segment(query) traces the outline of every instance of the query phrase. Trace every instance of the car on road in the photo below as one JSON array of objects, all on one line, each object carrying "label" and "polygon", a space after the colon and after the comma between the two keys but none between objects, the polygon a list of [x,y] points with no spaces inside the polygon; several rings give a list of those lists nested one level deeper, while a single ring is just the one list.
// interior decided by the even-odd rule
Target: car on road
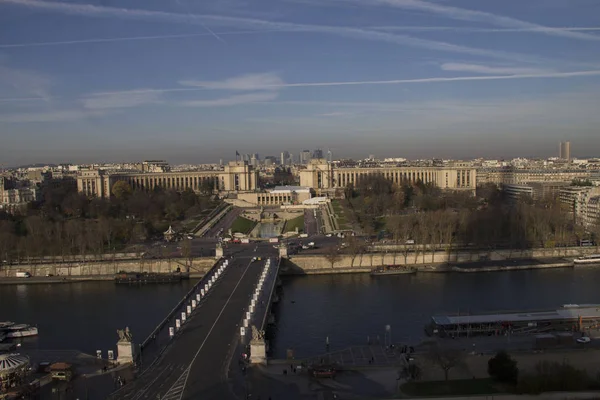
[{"label": "car on road", "polygon": [[585,337],[581,337],[576,340],[578,344],[579,343],[584,344],[592,342],[590,341],[592,340],[588,337],[584,336]]}]

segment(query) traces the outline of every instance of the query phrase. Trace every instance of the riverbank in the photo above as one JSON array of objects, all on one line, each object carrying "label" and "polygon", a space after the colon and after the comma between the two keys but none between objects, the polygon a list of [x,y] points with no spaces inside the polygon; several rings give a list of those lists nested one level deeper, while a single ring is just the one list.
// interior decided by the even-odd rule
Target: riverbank
[{"label": "riverbank", "polygon": [[9,278],[15,278],[17,272],[29,272],[34,278],[53,278],[59,280],[81,278],[85,280],[105,280],[104,277],[109,276],[113,278],[116,273],[123,271],[138,273],[171,273],[178,270],[189,271],[192,277],[202,277],[215,263],[215,257],[196,257],[192,258],[137,259],[133,260],[95,260],[72,262],[54,262],[30,264],[23,264],[3,265],[0,269],[0,281]]},{"label": "riverbank", "polygon": [[[545,258],[543,259],[516,259],[492,261],[484,261],[457,263],[445,263],[433,264],[411,265],[417,272],[424,273],[449,273],[453,272],[460,273],[493,272],[525,270],[562,268],[573,268],[573,261],[562,258]],[[343,266],[336,266],[325,268],[318,268],[302,266],[295,263],[296,259],[286,259],[282,266],[281,275],[287,276],[302,275],[352,274],[369,273],[373,271],[377,266],[370,267],[364,266],[347,267]]]},{"label": "riverbank", "polygon": [[[19,285],[42,284],[64,284],[85,282],[98,281],[114,281],[116,275],[111,274],[107,275],[93,275],[71,276],[54,276],[50,277],[40,276],[33,276],[29,278],[4,277],[0,277],[0,285]],[[206,274],[197,272],[189,275],[190,279],[200,279]]]}]

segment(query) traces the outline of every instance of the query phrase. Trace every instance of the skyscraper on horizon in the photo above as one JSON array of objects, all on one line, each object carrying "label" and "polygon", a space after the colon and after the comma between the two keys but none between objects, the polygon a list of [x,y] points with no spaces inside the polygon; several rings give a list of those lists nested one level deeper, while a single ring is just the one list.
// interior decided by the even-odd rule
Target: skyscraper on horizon
[{"label": "skyscraper on horizon", "polygon": [[571,160],[570,141],[565,141],[559,143],[559,158],[562,159],[567,160],[569,163]]}]

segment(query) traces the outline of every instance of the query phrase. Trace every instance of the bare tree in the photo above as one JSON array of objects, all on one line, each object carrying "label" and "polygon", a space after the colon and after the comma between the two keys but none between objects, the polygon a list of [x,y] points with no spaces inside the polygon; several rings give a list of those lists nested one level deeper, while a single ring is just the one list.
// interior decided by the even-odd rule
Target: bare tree
[{"label": "bare tree", "polygon": [[193,265],[192,249],[191,244],[191,240],[187,239],[183,241],[181,248],[181,253],[182,255],[185,259],[186,272],[188,272],[189,273]]},{"label": "bare tree", "polygon": [[332,270],[334,268],[334,264],[339,261],[341,260],[341,256],[339,250],[336,246],[331,246],[326,249],[325,255],[326,259],[330,262]]},{"label": "bare tree", "polygon": [[429,351],[427,354],[427,358],[434,364],[444,371],[445,380],[447,381],[449,376],[449,371],[454,368],[464,365],[464,360],[465,356],[463,352],[457,349],[447,348],[443,348],[438,345],[439,344],[435,344],[429,347]]},{"label": "bare tree", "polygon": [[366,249],[365,242],[355,236],[351,236],[347,238],[346,242],[348,246],[348,251],[351,257],[351,267],[353,267],[354,261],[357,256],[363,254]]}]

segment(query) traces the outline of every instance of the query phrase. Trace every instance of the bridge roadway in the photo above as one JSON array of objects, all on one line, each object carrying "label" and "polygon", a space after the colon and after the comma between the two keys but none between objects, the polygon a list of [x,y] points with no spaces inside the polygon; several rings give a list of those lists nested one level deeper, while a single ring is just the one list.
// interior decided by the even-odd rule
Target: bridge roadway
[{"label": "bridge roadway", "polygon": [[209,293],[155,363],[146,369],[140,377],[113,394],[110,399],[126,399],[130,400],[147,399],[221,399],[225,400],[233,398],[226,377],[230,361],[237,347],[240,324],[263,268],[265,259],[259,262],[251,262],[252,253],[246,253],[235,257]]}]

